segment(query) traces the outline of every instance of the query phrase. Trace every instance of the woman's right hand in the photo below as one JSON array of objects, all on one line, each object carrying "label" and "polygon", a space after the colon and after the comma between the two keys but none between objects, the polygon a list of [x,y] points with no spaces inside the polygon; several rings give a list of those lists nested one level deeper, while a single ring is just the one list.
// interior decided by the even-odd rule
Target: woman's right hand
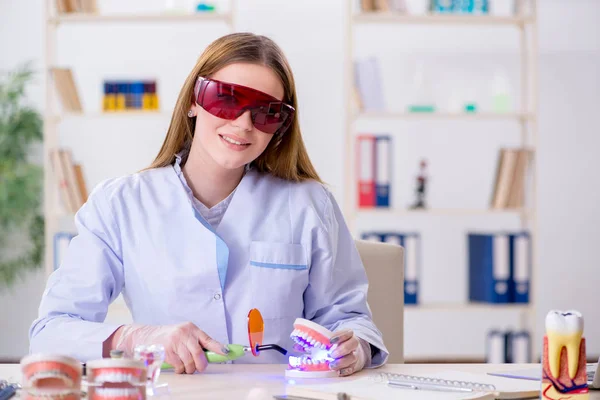
[{"label": "woman's right hand", "polygon": [[114,333],[105,343],[104,350],[104,357],[114,349],[121,350],[129,357],[133,356],[135,346],[142,344],[148,345],[155,344],[163,345],[165,349],[165,361],[173,366],[176,373],[184,373],[191,374],[196,371],[201,372],[205,370],[208,364],[204,351],[206,349],[225,356],[229,351],[227,347],[213,339],[191,322],[181,324],[158,326],[133,324],[121,326]]}]

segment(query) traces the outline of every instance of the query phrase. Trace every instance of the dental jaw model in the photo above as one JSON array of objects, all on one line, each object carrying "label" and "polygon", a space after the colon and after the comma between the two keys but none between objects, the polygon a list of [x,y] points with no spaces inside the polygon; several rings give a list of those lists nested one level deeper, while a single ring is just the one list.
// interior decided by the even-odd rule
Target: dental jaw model
[{"label": "dental jaw model", "polygon": [[588,390],[586,372],[586,361],[585,338],[583,338],[583,319],[580,313],[576,311],[569,311],[565,312],[553,310],[546,315],[546,334],[544,338],[544,343],[542,361],[542,399],[553,399],[566,398],[579,400],[588,398]]},{"label": "dental jaw model", "polygon": [[294,340],[298,347],[302,348],[305,354],[301,356],[290,356],[288,369],[286,371],[286,377],[303,378],[322,378],[335,377],[339,376],[339,371],[330,370],[330,363],[335,360],[329,356],[329,352],[332,346],[330,340],[334,335],[334,333],[323,327],[309,320],[298,318],[294,323],[294,329],[290,336]]},{"label": "dental jaw model", "polygon": [[142,361],[130,359],[109,359],[105,358],[91,361],[87,363],[88,393],[88,399],[95,400],[124,399],[129,400],[146,398],[146,392],[147,371],[146,367]]},{"label": "dental jaw model", "polygon": [[24,357],[21,361],[22,383],[22,391],[21,398],[26,399],[56,399],[79,400],[81,396],[82,367],[80,363],[73,358],[61,355],[41,354],[35,354]]}]

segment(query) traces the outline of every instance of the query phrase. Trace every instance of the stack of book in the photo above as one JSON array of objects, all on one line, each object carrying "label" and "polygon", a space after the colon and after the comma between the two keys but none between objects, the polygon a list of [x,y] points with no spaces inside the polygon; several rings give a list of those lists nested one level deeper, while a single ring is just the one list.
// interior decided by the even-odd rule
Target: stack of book
[{"label": "stack of book", "polygon": [[389,11],[402,12],[406,12],[407,8],[406,7],[405,0],[360,0],[360,10],[363,12],[385,12]]},{"label": "stack of book", "polygon": [[56,0],[56,8],[58,13],[96,13],[98,12],[96,0]]},{"label": "stack of book", "polygon": [[157,87],[156,80],[138,80],[134,81],[104,81],[103,110],[107,112],[139,110],[150,111],[155,111],[159,109],[159,101],[157,93]]},{"label": "stack of book", "polygon": [[59,188],[61,201],[66,211],[70,213],[76,213],[87,200],[88,194],[81,165],[73,162],[72,152],[67,149],[54,149],[50,151],[52,166]]}]

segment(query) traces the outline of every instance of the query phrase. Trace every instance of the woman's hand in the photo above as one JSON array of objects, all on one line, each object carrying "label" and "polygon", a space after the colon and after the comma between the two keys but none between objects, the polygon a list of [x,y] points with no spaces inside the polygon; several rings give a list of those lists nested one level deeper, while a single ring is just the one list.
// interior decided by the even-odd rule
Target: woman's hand
[{"label": "woman's hand", "polygon": [[336,332],[336,335],[329,341],[334,344],[330,351],[330,355],[336,360],[330,364],[330,368],[334,370],[339,370],[341,376],[348,376],[363,369],[365,365],[367,357],[364,349],[369,347],[369,345],[361,339],[355,336],[353,330],[343,330],[345,331]]},{"label": "woman's hand", "polygon": [[155,344],[163,345],[165,349],[165,361],[173,366],[176,373],[184,373],[191,374],[197,371],[201,372],[205,370],[208,363],[203,349],[206,349],[225,356],[229,349],[210,337],[191,322],[181,324],[162,326],[140,325],[126,325],[121,327],[109,338],[111,342],[108,346],[108,353],[112,349],[122,350],[129,356],[133,355],[135,346],[142,344],[150,345]]}]

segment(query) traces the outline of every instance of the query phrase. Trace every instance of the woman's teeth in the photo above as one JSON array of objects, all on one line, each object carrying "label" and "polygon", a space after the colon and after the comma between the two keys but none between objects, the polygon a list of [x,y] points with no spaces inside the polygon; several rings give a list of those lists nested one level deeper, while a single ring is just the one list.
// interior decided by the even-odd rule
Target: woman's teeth
[{"label": "woman's teeth", "polygon": [[230,138],[225,136],[221,136],[224,140],[230,143],[238,145],[244,145],[247,143],[242,143],[234,140]]}]

